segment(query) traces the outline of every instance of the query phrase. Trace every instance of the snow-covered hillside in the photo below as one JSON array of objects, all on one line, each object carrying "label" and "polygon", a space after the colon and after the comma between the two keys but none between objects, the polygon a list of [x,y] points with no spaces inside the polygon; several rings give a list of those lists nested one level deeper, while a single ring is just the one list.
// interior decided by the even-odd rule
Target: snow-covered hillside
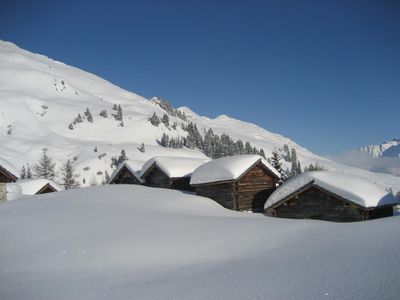
[{"label": "snow-covered hillside", "polygon": [[365,152],[369,154],[375,158],[382,157],[400,157],[400,139],[393,138],[395,139],[388,141],[387,141],[381,144],[375,145],[374,144],[359,148],[359,150]]},{"label": "snow-covered hillside", "polygon": [[182,193],[178,191],[126,185],[107,186],[86,188],[37,196],[8,202],[0,205],[0,299],[251,299],[397,299],[400,292],[399,277],[400,217],[353,223],[332,223],[320,221],[279,219],[227,210],[209,199]]},{"label": "snow-covered hillside", "polygon": [[[154,112],[160,117],[166,112],[157,103],[122,89],[94,75],[42,56],[24,50],[9,42],[0,41],[0,164],[17,174],[21,167],[27,163],[35,163],[39,158],[42,148],[48,148],[49,155],[53,157],[58,167],[69,157],[75,161],[76,170],[80,175],[80,184],[87,185],[104,181],[106,171],[111,174],[111,156],[117,156],[123,148],[131,160],[144,161],[154,156],[167,155],[189,157],[206,158],[202,151],[185,148],[175,149],[161,147],[157,141],[165,132],[171,137],[184,137],[188,134],[179,126],[175,129],[162,125],[154,126],[147,120]],[[266,155],[270,156],[272,149],[281,147],[285,144],[296,149],[299,159],[304,166],[316,162],[328,169],[346,172],[392,187],[395,191],[400,189],[399,179],[389,175],[372,173],[331,161],[316,155],[287,138],[268,131],[253,124],[234,119],[224,115],[212,119],[198,115],[187,107],[179,109],[187,115],[186,121],[177,116],[169,115],[170,123],[177,122],[177,124],[194,122],[201,130],[211,128],[218,134],[228,133],[232,138],[250,142],[254,146],[264,150]],[[118,117],[118,105],[122,111],[122,121]],[[145,143],[145,152],[139,151],[141,143]],[[88,108],[91,115],[84,115]]]}]

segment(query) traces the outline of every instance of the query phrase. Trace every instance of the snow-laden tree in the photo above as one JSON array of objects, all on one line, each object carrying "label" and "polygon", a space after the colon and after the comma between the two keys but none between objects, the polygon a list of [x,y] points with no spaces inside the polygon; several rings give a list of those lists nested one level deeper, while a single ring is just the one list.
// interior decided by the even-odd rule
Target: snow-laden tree
[{"label": "snow-laden tree", "polygon": [[26,170],[25,166],[22,166],[22,167],[19,173],[20,175],[20,179],[26,179]]},{"label": "snow-laden tree", "polygon": [[123,150],[122,148],[121,153],[118,158],[114,156],[111,159],[111,166],[113,169],[113,167],[117,168],[120,164],[126,160],[128,160],[128,158],[124,149]]},{"label": "snow-laden tree", "polygon": [[84,116],[85,114],[87,120],[92,123],[93,122],[93,118],[91,113],[88,107],[84,113]]},{"label": "snow-laden tree", "polygon": [[168,135],[164,133],[162,134],[164,135],[162,135],[160,143],[162,147],[169,147],[169,143],[170,139]]},{"label": "snow-laden tree", "polygon": [[164,113],[163,118],[162,116],[161,122],[167,127],[169,127],[169,119],[168,115]]},{"label": "snow-laden tree", "polygon": [[104,118],[108,118],[108,115],[106,110],[102,110],[99,114],[100,116]]},{"label": "snow-laden tree", "polygon": [[281,180],[280,183],[285,182],[287,179],[287,172],[283,169],[281,161],[281,157],[279,153],[275,148],[272,152],[272,155],[268,160],[273,167],[278,171],[281,176]]},{"label": "snow-laden tree", "polygon": [[73,165],[73,164],[69,158],[68,159],[65,163],[61,168],[61,173],[62,177],[61,181],[61,185],[63,185],[66,190],[74,188],[79,187],[79,183],[76,179],[80,176],[76,174],[75,173]]},{"label": "snow-laden tree", "polygon": [[34,164],[33,168],[35,175],[36,178],[38,178],[53,179],[55,175],[55,164],[52,159],[49,155],[48,155],[46,147],[42,149],[42,154],[38,162],[39,163]]},{"label": "snow-laden tree", "polygon": [[28,164],[27,163],[26,178],[27,179],[32,179],[33,177],[30,165]]},{"label": "snow-laden tree", "polygon": [[105,183],[109,183],[110,181],[110,176],[107,170],[105,170]]},{"label": "snow-laden tree", "polygon": [[139,151],[143,153],[145,153],[145,146],[143,142],[142,141],[140,148],[139,146]]},{"label": "snow-laden tree", "polygon": [[304,172],[315,171],[321,171],[325,170],[323,166],[319,165],[317,162],[314,164],[310,163],[309,165],[304,168]]},{"label": "snow-laden tree", "polygon": [[161,122],[159,118],[155,112],[154,112],[152,116],[148,118],[148,119],[152,125],[157,127],[160,123]]}]

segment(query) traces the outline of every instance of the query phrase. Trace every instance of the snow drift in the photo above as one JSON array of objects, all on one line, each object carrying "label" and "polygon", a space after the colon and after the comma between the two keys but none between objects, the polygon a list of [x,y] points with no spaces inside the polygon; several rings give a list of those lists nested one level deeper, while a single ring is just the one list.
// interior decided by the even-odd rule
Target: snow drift
[{"label": "snow drift", "polygon": [[399,294],[400,263],[398,250],[400,246],[400,218],[396,217],[350,224],[340,224],[317,221],[275,219],[259,215],[229,211],[208,199],[170,190],[124,185],[112,185],[47,194],[4,203],[0,207],[0,299],[9,299],[224,299],[396,299]]}]

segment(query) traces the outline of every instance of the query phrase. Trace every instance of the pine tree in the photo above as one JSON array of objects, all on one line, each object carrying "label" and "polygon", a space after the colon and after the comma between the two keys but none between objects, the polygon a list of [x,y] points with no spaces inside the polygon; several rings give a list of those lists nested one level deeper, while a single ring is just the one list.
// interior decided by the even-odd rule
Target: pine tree
[{"label": "pine tree", "polygon": [[26,170],[25,166],[22,166],[21,170],[20,171],[20,179],[26,179]]},{"label": "pine tree", "polygon": [[260,149],[259,154],[261,156],[265,159],[266,158],[265,153],[263,149]]},{"label": "pine tree", "polygon": [[270,164],[278,171],[281,176],[281,178],[280,183],[285,182],[287,179],[287,173],[282,167],[281,161],[281,157],[277,150],[275,148],[272,152],[272,155],[270,159],[269,160]]},{"label": "pine tree", "polygon": [[162,135],[160,143],[162,147],[169,147],[169,136],[164,133],[162,134],[164,135]]},{"label": "pine tree", "polygon": [[282,170],[281,157],[276,149],[275,148],[272,152],[272,157],[271,155],[270,161],[271,165],[281,174]]},{"label": "pine tree", "polygon": [[293,162],[295,162],[296,164],[297,160],[297,154],[295,148],[292,148],[291,151],[290,161]]},{"label": "pine tree", "polygon": [[283,145],[283,149],[284,155],[282,157],[284,160],[289,162],[290,160],[291,162],[291,157],[289,148],[287,144],[285,144]]},{"label": "pine tree", "polygon": [[124,161],[129,159],[126,155],[126,153],[124,149],[123,150],[122,148],[121,153],[118,157],[119,158],[115,157],[116,156],[111,157],[111,168],[115,167],[116,168]]},{"label": "pine tree", "polygon": [[108,118],[108,115],[106,110],[102,110],[99,114],[100,116],[104,118]]},{"label": "pine tree", "polygon": [[304,169],[304,172],[317,171],[321,171],[325,170],[323,166],[322,166],[317,163],[316,162],[314,166],[311,162],[308,167],[307,165]]},{"label": "pine tree", "polygon": [[145,153],[145,146],[143,142],[142,142],[140,147],[139,150],[140,152]]},{"label": "pine tree", "polygon": [[45,149],[44,147],[42,150],[42,155],[38,163],[33,166],[36,178],[38,178],[53,179],[55,175],[55,170],[54,172],[55,164],[52,159],[52,158],[48,156],[46,147]]},{"label": "pine tree", "polygon": [[77,180],[78,176],[74,171],[73,165],[69,158],[68,159],[61,169],[62,179],[61,185],[62,184],[66,190],[78,187],[80,185],[79,184]]},{"label": "pine tree", "polygon": [[128,160],[128,156],[127,158],[126,153],[124,149],[122,149],[121,152],[120,157],[119,155],[118,161],[121,163],[124,161]]},{"label": "pine tree", "polygon": [[249,142],[246,142],[245,145],[245,154],[251,154],[253,149],[252,148]]},{"label": "pine tree", "polygon": [[240,155],[245,154],[245,150],[243,142],[240,138],[236,143],[238,148],[239,152]]},{"label": "pine tree", "polygon": [[87,108],[85,112],[84,113],[84,114],[86,117],[88,121],[89,122],[93,122],[93,120],[91,112],[90,113],[89,108]]},{"label": "pine tree", "polygon": [[162,116],[161,122],[167,127],[169,127],[169,119],[168,115],[164,113],[163,118]]},{"label": "pine tree", "polygon": [[122,109],[120,105],[118,105],[117,116],[117,120],[122,121],[123,119],[123,114]]},{"label": "pine tree", "polygon": [[148,119],[152,125],[157,127],[160,123],[161,122],[159,118],[156,114],[155,111],[152,116],[148,118]]},{"label": "pine tree", "polygon": [[108,183],[110,182],[110,176],[107,170],[105,172],[105,182]]},{"label": "pine tree", "polygon": [[28,163],[27,166],[26,179],[31,179],[33,178],[30,165]]}]

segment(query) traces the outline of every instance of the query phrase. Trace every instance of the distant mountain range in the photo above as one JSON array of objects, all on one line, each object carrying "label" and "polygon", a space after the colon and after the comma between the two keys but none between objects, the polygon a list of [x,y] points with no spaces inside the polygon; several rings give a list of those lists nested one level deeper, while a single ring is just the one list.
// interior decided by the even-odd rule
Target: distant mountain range
[{"label": "distant mountain range", "polygon": [[[160,141],[163,134],[167,134],[171,138],[178,139],[188,136],[188,126],[191,122],[196,125],[202,135],[210,128],[217,135],[227,134],[232,139],[250,143],[253,148],[262,149],[268,158],[275,148],[281,148],[285,145],[296,150],[298,159],[304,167],[311,163],[317,163],[326,169],[346,172],[400,190],[399,179],[390,175],[373,173],[346,165],[317,155],[280,134],[270,132],[254,124],[235,119],[225,115],[213,119],[205,116],[200,116],[187,107],[176,108],[163,106],[159,98],[147,99],[136,94],[122,89],[109,82],[94,75],[43,56],[26,51],[11,43],[0,41],[0,164],[17,174],[23,165],[35,163],[40,156],[42,149],[46,147],[59,168],[68,157],[73,160],[82,185],[87,185],[104,182],[106,170],[109,174],[113,171],[111,166],[112,158],[125,150],[128,158],[140,161],[144,161],[156,155],[180,156],[205,158],[205,152],[195,147],[182,147],[170,148],[162,147]],[[155,113],[161,119],[167,113],[168,121],[154,125],[149,118]]]},{"label": "distant mountain range", "polygon": [[398,177],[400,176],[400,140],[398,137],[380,144],[373,144],[369,145],[345,152],[337,156],[331,157],[329,158],[341,163],[374,172],[391,174]]},{"label": "distant mountain range", "polygon": [[400,138],[394,138],[393,140],[387,141],[377,145],[376,144],[368,145],[364,147],[359,148],[360,151],[365,152],[369,154],[373,157],[375,158],[382,157],[400,157]]}]

